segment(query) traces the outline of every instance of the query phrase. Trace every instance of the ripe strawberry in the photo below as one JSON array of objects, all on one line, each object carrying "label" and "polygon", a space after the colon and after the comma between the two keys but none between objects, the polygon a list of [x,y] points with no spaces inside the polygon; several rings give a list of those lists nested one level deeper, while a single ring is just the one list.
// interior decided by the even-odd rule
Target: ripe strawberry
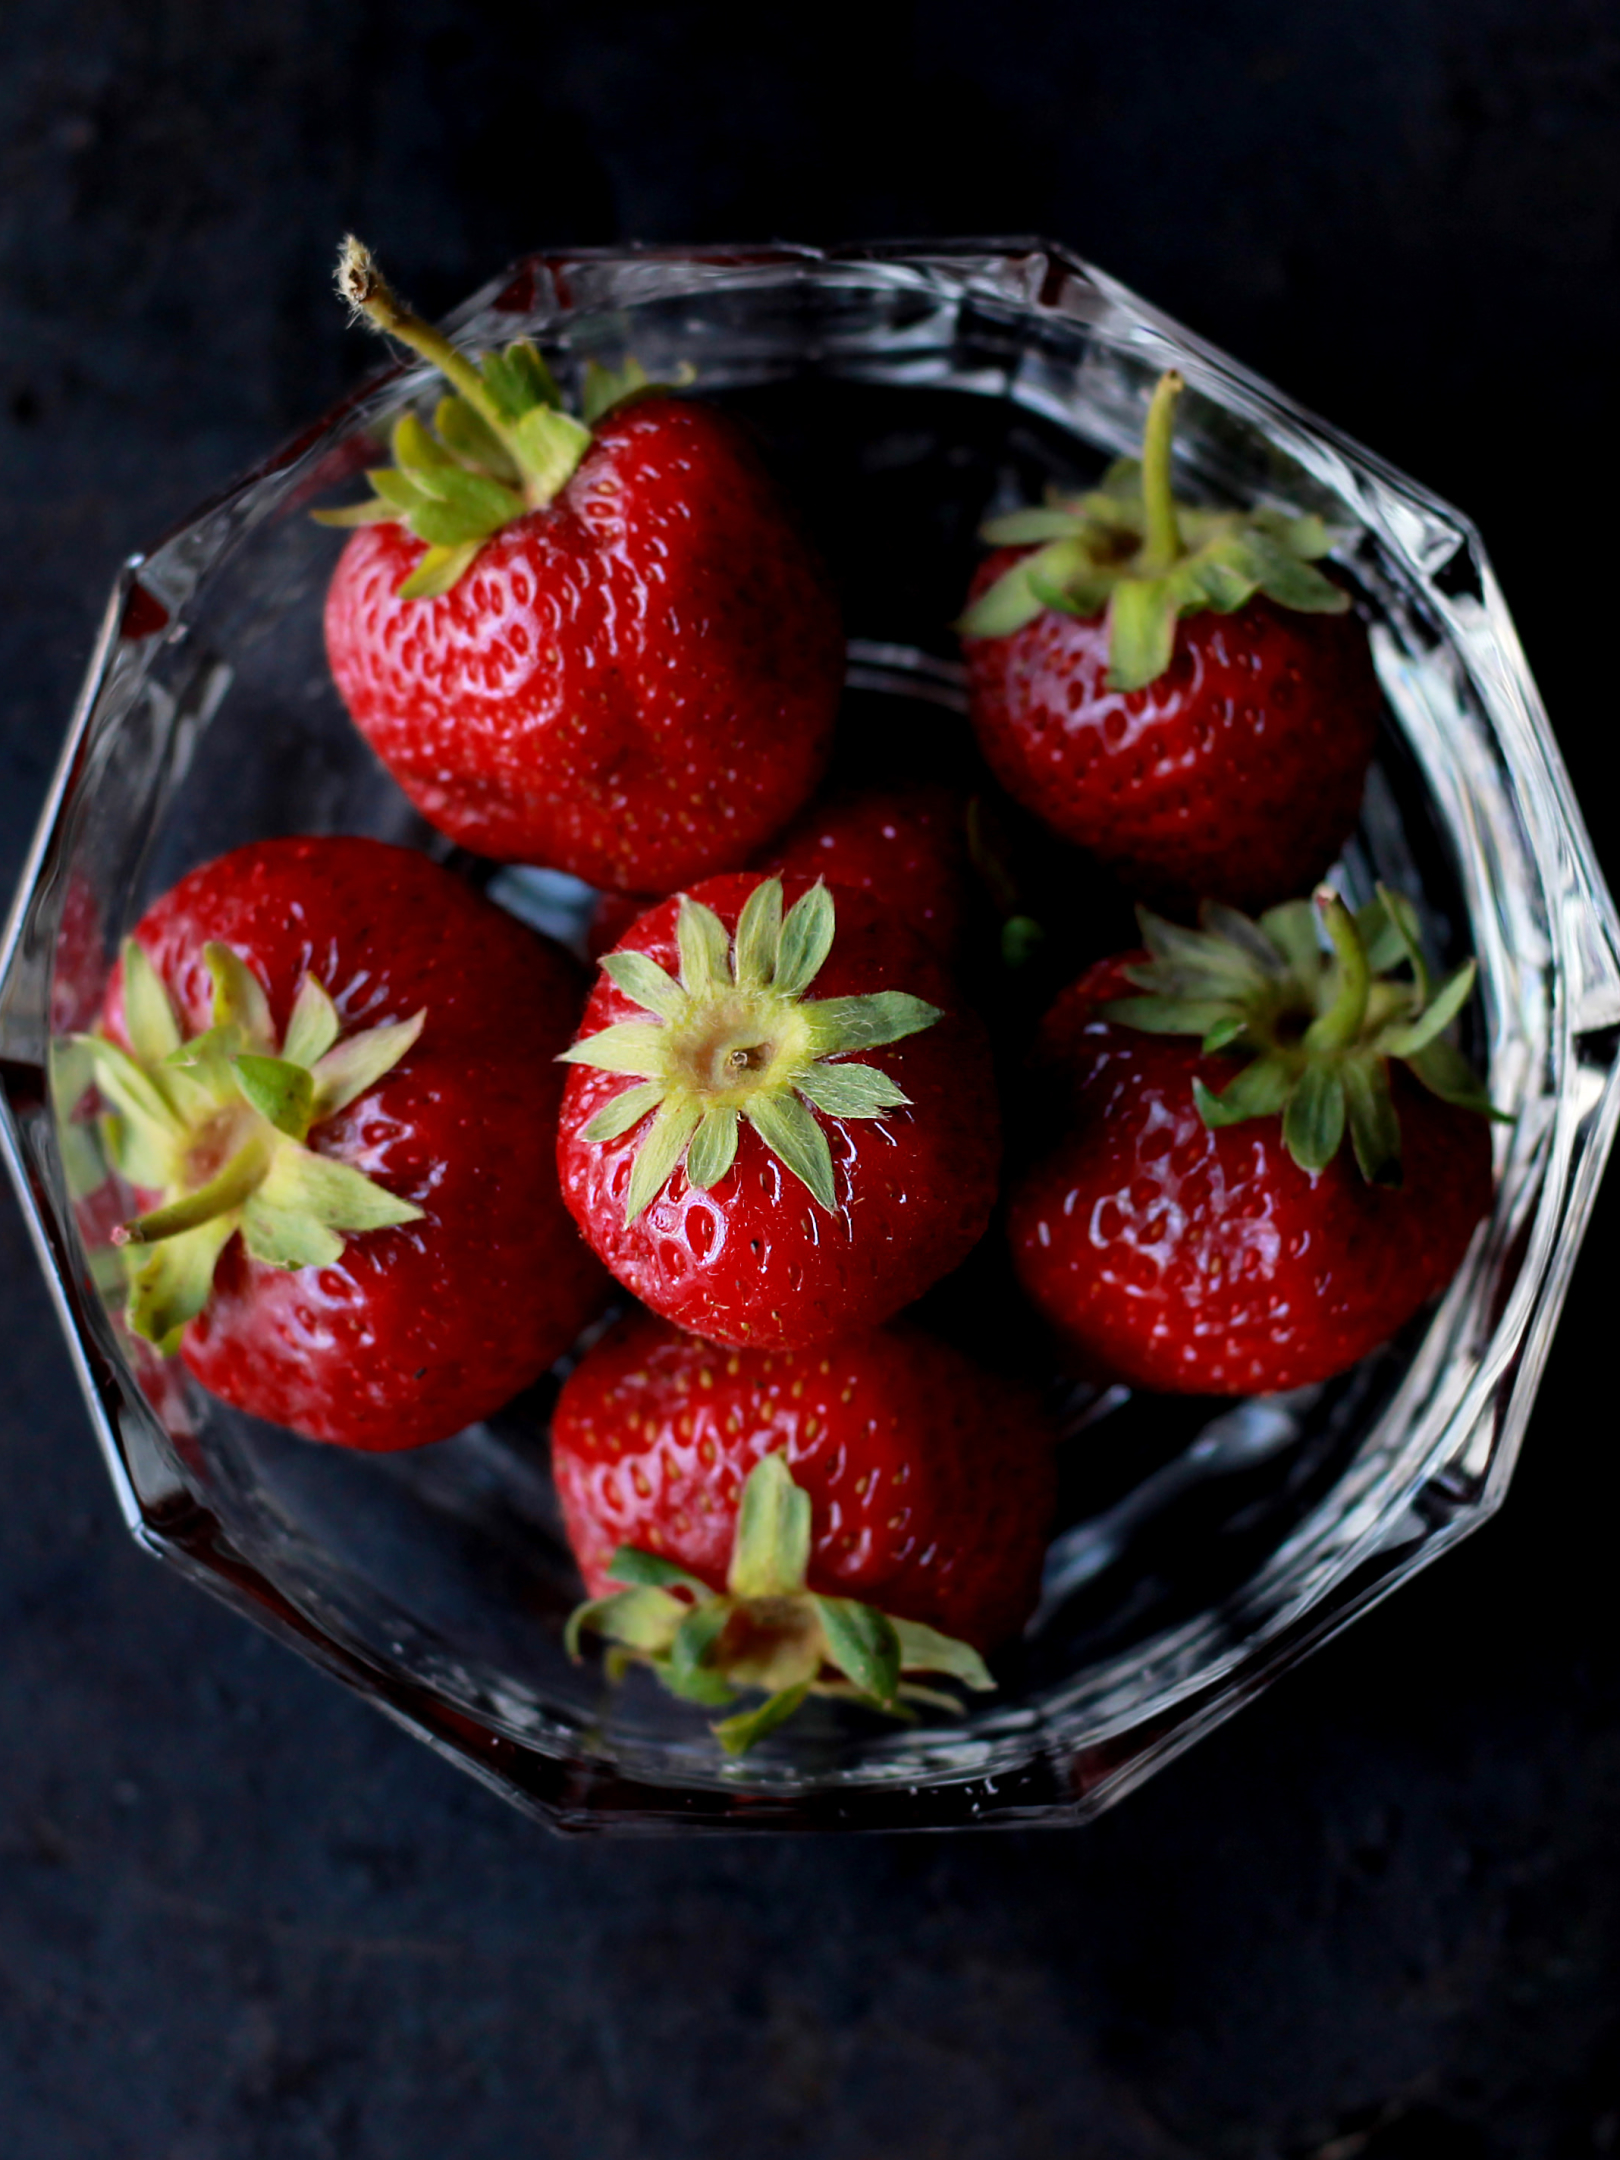
[{"label": "ripe strawberry", "polygon": [[[997,1111],[987,1040],[934,953],[902,922],[865,895],[791,881],[794,903],[784,918],[782,880],[744,873],[711,880],[645,914],[606,959],[575,1044],[561,1114],[558,1157],[565,1200],[587,1238],[618,1279],[658,1313],[714,1341],[761,1347],[810,1345],[886,1319],[956,1265],[983,1234],[995,1196],[999,1148]],[[846,1059],[886,1045],[880,1067]]]},{"label": "ripe strawberry", "polygon": [[339,281],[360,310],[440,366],[460,395],[441,401],[434,433],[409,416],[394,431],[395,468],[371,475],[377,499],[326,520],[355,525],[327,593],[325,638],[334,677],[354,720],[416,806],[442,831],[479,854],[558,867],[601,887],[655,892],[745,861],[807,798],[826,765],[844,666],[838,609],[826,576],[742,434],[714,408],[660,394],[638,369],[587,371],[584,424],[561,411],[557,387],[534,347],[519,343],[475,366],[438,333],[400,308],[366,254],[349,242]]},{"label": "ripe strawberry", "polygon": [[769,872],[822,878],[838,887],[862,891],[918,929],[948,960],[959,951],[966,926],[969,896],[967,803],[957,790],[938,782],[916,781],[902,786],[841,790],[809,808],[756,858],[755,867]]},{"label": "ripe strawberry", "polygon": [[133,1261],[127,1319],[134,1332],[182,1357],[205,1387],[237,1407],[315,1438],[375,1450],[436,1441],[498,1406],[557,1359],[601,1302],[602,1278],[559,1203],[550,1141],[560,1087],[554,1061],[577,1004],[572,969],[558,952],[421,855],[357,837],[268,841],[241,848],[192,873],[149,910],[124,948],[97,1036],[75,1038],[114,1114],[107,1123],[117,1165],[131,1184],[162,1199],[118,1235]]},{"label": "ripe strawberry", "polygon": [[912,1328],[869,1331],[807,1353],[718,1350],[643,1313],[623,1323],[587,1355],[565,1384],[553,1424],[553,1465],[569,1537],[593,1600],[575,1620],[643,1653],[679,1692],[724,1702],[736,1684],[767,1687],[773,1702],[720,1730],[745,1745],[814,1689],[894,1708],[902,1669],[943,1671],[976,1686],[990,1685],[977,1656],[1016,1633],[1035,1602],[1055,1494],[1053,1440],[1036,1399]]},{"label": "ripe strawberry", "polygon": [[[1016,1186],[1008,1215],[1015,1265],[1029,1297],[1094,1367],[1149,1389],[1222,1394],[1269,1392],[1317,1382],[1347,1368],[1386,1339],[1450,1281],[1492,1196],[1487,1099],[1461,1055],[1441,1033],[1471,991],[1473,962],[1432,990],[1410,903],[1387,892],[1355,916],[1326,889],[1316,897],[1334,952],[1322,952],[1310,903],[1287,903],[1254,922],[1226,908],[1206,906],[1201,932],[1140,916],[1151,956],[1102,961],[1060,998],[1044,1025],[1042,1051],[1070,1119],[1059,1140]],[[1412,980],[1389,977],[1404,961]]]},{"label": "ripe strawberry", "polygon": [[1151,401],[1142,460],[1116,463],[1096,493],[991,520],[984,533],[1000,549],[978,570],[962,622],[973,722],[986,758],[1008,792],[1059,832],[1108,863],[1131,890],[1181,908],[1203,896],[1254,909],[1306,887],[1326,869],[1354,824],[1382,704],[1366,638],[1344,590],[1311,565],[1330,544],[1319,519],[1178,508],[1169,484],[1172,416],[1182,379],[1167,373]]}]

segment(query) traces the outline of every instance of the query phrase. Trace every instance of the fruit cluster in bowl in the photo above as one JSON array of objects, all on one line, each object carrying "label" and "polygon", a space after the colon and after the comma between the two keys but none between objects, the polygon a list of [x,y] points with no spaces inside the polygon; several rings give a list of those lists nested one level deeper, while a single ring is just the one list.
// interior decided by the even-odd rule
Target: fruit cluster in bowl
[{"label": "fruit cluster in bowl", "polygon": [[[966,1264],[1010,1267],[1053,1376],[1174,1393],[1240,1396],[1313,1385],[1358,1362],[1446,1286],[1491,1198],[1489,1104],[1449,1032],[1471,992],[1471,966],[1432,980],[1412,899],[1386,889],[1357,911],[1321,882],[1356,817],[1380,702],[1353,590],[1317,520],[1178,504],[1169,485],[1177,377],[1159,382],[1141,449],[1096,488],[999,517],[960,622],[982,771],[970,787],[912,777],[823,789],[837,730],[845,654],[834,594],[794,515],[734,421],[635,367],[588,370],[577,417],[526,342],[469,358],[401,308],[362,250],[341,273],[355,306],[444,369],[449,389],[430,418],[404,416],[367,502],[323,515],[353,527],[325,601],[330,670],[354,721],[425,818],[469,855],[561,870],[597,888],[598,978],[585,1003],[569,958],[428,856],[353,836],[257,842],[193,871],[137,924],[99,1017],[69,1050],[135,1209],[92,1198],[128,1265],[127,1327],[236,1408],[342,1447],[391,1450],[445,1439],[574,1353],[552,1428],[555,1481],[586,1592],[570,1641],[650,1666],[678,1696],[721,1708],[720,1741],[739,1752],[817,1692],[894,1715],[932,1714],[993,1683],[987,1662],[1034,1607],[1059,1451],[1047,1400],[910,1310]],[[1141,904],[1139,946],[1099,944],[1026,1041],[1006,1025],[1005,983],[1040,947],[1034,854],[1047,887],[1104,869]]]}]

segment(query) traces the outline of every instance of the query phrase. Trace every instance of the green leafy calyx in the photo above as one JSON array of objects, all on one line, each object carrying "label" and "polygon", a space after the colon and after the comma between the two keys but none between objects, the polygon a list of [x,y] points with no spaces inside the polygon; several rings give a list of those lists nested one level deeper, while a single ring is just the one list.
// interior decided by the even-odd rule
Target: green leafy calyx
[{"label": "green leafy calyx", "polygon": [[977,1692],[995,1686],[977,1650],[926,1625],[891,1616],[857,1601],[812,1593],[806,1583],[811,1544],[811,1504],[778,1451],[757,1462],[743,1488],[725,1593],[718,1593],[667,1559],[635,1548],[620,1547],[609,1571],[620,1590],[578,1606],[568,1622],[567,1647],[577,1658],[581,1633],[589,1628],[610,1642],[610,1670],[615,1678],[632,1662],[646,1663],[673,1694],[707,1706],[727,1705],[743,1690],[763,1691],[764,1703],[716,1722],[712,1728],[727,1753],[738,1756],[790,1716],[810,1694],[846,1700],[906,1720],[917,1703],[960,1713],[956,1697],[906,1678],[915,1672],[946,1676]]},{"label": "green leafy calyx", "polygon": [[519,340],[475,363],[438,331],[399,303],[369,252],[350,235],[339,254],[337,287],[356,313],[433,363],[447,377],[455,394],[440,399],[430,426],[409,412],[396,421],[392,436],[393,466],[369,473],[373,499],[350,507],[314,513],[319,522],[340,527],[398,521],[426,544],[427,552],[398,589],[405,599],[432,598],[452,590],[486,541],[513,520],[551,503],[572,477],[591,442],[593,424],[626,402],[670,386],[654,383],[632,357],[618,371],[587,361],[580,419],[564,411],[561,391],[542,356],[530,341]]},{"label": "green leafy calyx", "polygon": [[1330,550],[1330,535],[1316,516],[1290,517],[1277,510],[1214,511],[1178,505],[1171,487],[1172,414],[1184,382],[1174,370],[1161,377],[1150,404],[1141,458],[1116,461],[1097,490],[1076,497],[1054,494],[1045,505],[989,519],[981,534],[990,545],[1032,547],[969,606],[957,627],[965,638],[1008,636],[1048,608],[1081,617],[1107,613],[1110,688],[1126,692],[1146,686],[1169,667],[1179,617],[1204,608],[1231,613],[1259,593],[1286,608],[1311,613],[1343,613],[1351,603],[1344,590],[1312,566]]},{"label": "green leafy calyx", "polygon": [[213,983],[213,1026],[187,1040],[163,983],[143,949],[133,938],[123,948],[125,1025],[130,1051],[99,1035],[71,1038],[109,1109],[101,1124],[111,1161],[132,1185],[162,1193],[160,1205],[114,1231],[129,1272],[126,1317],[133,1331],[171,1353],[185,1325],[207,1304],[217,1259],[238,1230],[253,1258],[288,1270],[333,1264],[350,1235],[416,1221],[423,1213],[352,1167],[305,1146],[310,1130],[354,1101],[396,1065],[420,1035],[426,1012],[340,1040],[340,1019],[329,995],[313,977],[305,977],[278,1050],[266,995],[257,978],[231,947],[210,942],[203,952]]},{"label": "green leafy calyx", "polygon": [[725,1177],[737,1154],[740,1121],[749,1122],[767,1147],[829,1213],[837,1206],[832,1160],[821,1118],[879,1118],[910,1101],[896,1083],[875,1065],[832,1061],[921,1032],[943,1016],[919,998],[893,991],[815,1001],[804,996],[833,947],[836,925],[833,895],[818,883],[784,914],[782,881],[770,877],[756,886],[741,911],[734,939],[711,909],[683,895],[677,920],[678,980],[642,952],[612,952],[601,965],[621,991],[652,1017],[613,1025],[573,1044],[563,1060],[635,1079],[584,1126],[585,1141],[607,1143],[645,1123],[624,1204],[626,1225],[634,1222],[683,1162],[689,1183],[707,1190]]},{"label": "green leafy calyx", "polygon": [[1244,1059],[1241,1069],[1217,1094],[1195,1077],[1194,1094],[1204,1124],[1212,1128],[1280,1114],[1285,1145],[1299,1167],[1315,1174],[1334,1158],[1348,1129],[1357,1165],[1368,1182],[1397,1187],[1401,1181],[1401,1135],[1387,1075],[1390,1059],[1401,1060],[1430,1092],[1448,1103],[1488,1116],[1498,1116],[1468,1062],[1445,1032],[1472,992],[1477,968],[1471,959],[1437,984],[1430,975],[1413,903],[1384,887],[1357,912],[1325,886],[1312,901],[1287,902],[1254,920],[1234,909],[1206,901],[1197,931],[1171,924],[1140,908],[1137,914],[1150,958],[1123,971],[1143,994],[1107,1003],[1104,1017],[1148,1032],[1199,1035],[1205,1051]]}]

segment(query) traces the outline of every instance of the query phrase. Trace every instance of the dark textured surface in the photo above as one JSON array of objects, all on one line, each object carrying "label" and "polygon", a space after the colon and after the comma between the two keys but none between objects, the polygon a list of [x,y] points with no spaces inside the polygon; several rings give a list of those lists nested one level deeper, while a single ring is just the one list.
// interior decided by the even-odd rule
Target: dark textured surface
[{"label": "dark textured surface", "polygon": [[[820,2160],[1028,2160],[1300,2155],[1551,2160],[1620,2151],[1620,1667],[1614,1587],[1609,1199],[1587,1251],[1513,1498],[1500,1521],[1091,1832],[972,1842],[559,1845],[125,1544],[13,1207],[0,1203],[6,1326],[0,1389],[0,2149],[8,2160],[402,2160],[780,2153]],[[1620,21],[1611,0],[1142,0],[1131,10],[848,7],[768,12],[735,44],[717,7],[511,10],[477,0],[11,0],[0,19],[0,877],[13,878],[112,565],[332,396],[363,361],[336,325],[325,270],[335,232],[354,222],[431,308],[535,242],[1046,228],[1075,243],[1476,514],[1495,553],[1613,875],[1603,498],[1615,479]]]}]

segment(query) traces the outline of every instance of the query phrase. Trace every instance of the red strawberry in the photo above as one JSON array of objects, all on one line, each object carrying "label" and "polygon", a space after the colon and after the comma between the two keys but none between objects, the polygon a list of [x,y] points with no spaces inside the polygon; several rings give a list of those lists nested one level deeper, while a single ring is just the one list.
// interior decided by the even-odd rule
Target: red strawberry
[{"label": "red strawberry", "polygon": [[[983,1234],[994,1201],[999,1150],[997,1111],[987,1040],[936,956],[916,933],[865,895],[791,881],[785,919],[782,881],[748,872],[709,881],[645,914],[606,959],[574,1047],[561,1115],[558,1156],[565,1199],[587,1238],[621,1281],[654,1310],[712,1340],[760,1347],[809,1345],[888,1318],[957,1264]],[[853,1062],[847,1054],[882,1049],[880,1063]]]},{"label": "red strawberry", "polygon": [[239,849],[190,874],[142,918],[110,986],[101,1036],[77,1038],[113,1111],[114,1155],[130,1183],[162,1199],[122,1235],[134,1259],[128,1317],[134,1331],[180,1354],[201,1383],[234,1406],[312,1437],[367,1449],[393,1449],[439,1439],[495,1408],[556,1360],[601,1302],[602,1278],[559,1203],[550,1140],[560,1086],[554,1062],[577,1004],[573,971],[560,953],[422,856],[358,837],[268,841]]},{"label": "red strawberry", "polygon": [[[990,1650],[1016,1632],[1035,1602],[1055,1495],[1053,1439],[1035,1398],[910,1327],[861,1333],[810,1353],[725,1352],[641,1313],[623,1323],[588,1354],[565,1385],[553,1425],[553,1464],[570,1540],[593,1598],[581,1621],[653,1655],[655,1667],[672,1679],[668,1649],[683,1621],[710,1643],[697,1665],[699,1699],[724,1700],[730,1682],[802,1693],[828,1663],[838,1665],[866,1698],[893,1704],[901,1663],[879,1685],[837,1655],[847,1630],[818,1628],[817,1600],[874,1602],[915,1639],[904,1669],[933,1669],[984,1682],[976,1662],[948,1661],[915,1638],[935,1628],[963,1649]],[[747,1532],[772,1481],[780,1582],[748,1583]],[[704,1593],[728,1590],[773,1598],[771,1610],[716,1612]],[[782,1508],[798,1509],[797,1550],[783,1558]],[[668,1593],[684,1587],[698,1596],[702,1623]],[[641,1586],[630,1601],[613,1597],[615,1583]],[[760,1672],[762,1645],[777,1665]]]},{"label": "red strawberry", "polygon": [[484,855],[558,867],[602,887],[655,892],[745,861],[807,798],[825,767],[844,668],[837,606],[825,574],[742,434],[712,407],[653,394],[640,372],[587,374],[586,426],[562,412],[555,384],[531,345],[488,356],[480,369],[397,304],[362,251],[346,261],[347,290],[373,319],[436,362],[461,394],[440,403],[435,435],[410,417],[395,430],[395,468],[372,475],[378,499],[328,520],[362,525],[346,545],[327,596],[325,637],[335,681],[356,723],[421,812],[456,841]]},{"label": "red strawberry", "polygon": [[1110,864],[1129,888],[1179,906],[1207,896],[1252,909],[1306,888],[1329,864],[1354,825],[1382,703],[1363,627],[1348,613],[1349,595],[1311,565],[1329,543],[1318,519],[1178,509],[1170,489],[1171,417],[1181,378],[1161,380],[1150,409],[1143,461],[1116,464],[1097,493],[990,521],[985,537],[1004,544],[976,573],[963,623],[973,720],[984,755],[1007,791],[1061,834]]},{"label": "red strawberry", "polygon": [[959,792],[941,783],[919,781],[897,787],[842,790],[808,809],[756,859],[755,867],[773,873],[820,877],[837,886],[862,891],[918,929],[948,959],[958,951],[966,926],[969,886],[966,802]]},{"label": "red strawberry", "polygon": [[[1335,952],[1323,954],[1309,903],[1280,906],[1255,923],[1229,909],[1206,907],[1202,932],[1141,917],[1151,954],[1101,962],[1061,997],[1043,1027],[1042,1054],[1071,1120],[1054,1146],[1016,1185],[1008,1215],[1015,1265],[1029,1297],[1093,1366],[1150,1389],[1225,1394],[1277,1391],[1330,1378],[1384,1341],[1451,1280],[1492,1194],[1487,1101],[1462,1057],[1440,1033],[1472,988],[1472,962],[1432,993],[1410,904],[1387,893],[1355,917],[1327,892],[1317,897]],[[1410,962],[1410,983],[1377,971]]]}]

